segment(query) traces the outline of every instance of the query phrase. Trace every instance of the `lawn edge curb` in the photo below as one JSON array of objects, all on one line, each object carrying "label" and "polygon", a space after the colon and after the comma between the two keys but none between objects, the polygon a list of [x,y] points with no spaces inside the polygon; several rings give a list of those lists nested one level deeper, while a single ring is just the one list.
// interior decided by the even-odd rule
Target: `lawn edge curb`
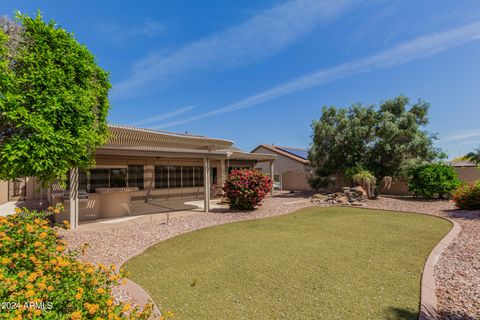
[{"label": "lawn edge curb", "polygon": [[452,228],[433,249],[430,253],[426,261],[422,275],[421,288],[421,294],[419,320],[435,320],[439,318],[438,311],[438,302],[436,294],[437,287],[435,278],[434,269],[444,251],[458,235],[461,231],[461,226],[456,222],[444,217],[439,217],[452,223]]},{"label": "lawn edge curb", "polygon": [[148,320],[160,319],[161,313],[158,307],[154,301],[148,293],[138,284],[132,280],[128,278],[123,278],[127,281],[124,284],[120,285],[120,288],[125,289],[133,300],[139,305],[144,306],[148,303],[152,303],[152,313]]}]

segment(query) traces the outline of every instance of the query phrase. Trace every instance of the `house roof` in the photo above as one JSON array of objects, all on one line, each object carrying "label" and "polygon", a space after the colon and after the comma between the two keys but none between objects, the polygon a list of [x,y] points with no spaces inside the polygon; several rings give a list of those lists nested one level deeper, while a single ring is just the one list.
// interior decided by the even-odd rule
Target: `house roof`
[{"label": "house roof", "polygon": [[478,166],[472,161],[466,160],[461,160],[457,161],[452,161],[450,164],[454,167],[474,167]]},{"label": "house roof", "polygon": [[232,146],[233,142],[225,139],[211,138],[204,136],[185,133],[176,133],[172,132],[148,129],[138,128],[128,126],[116,125],[109,125],[111,135],[106,147],[120,146],[124,147],[128,146],[136,148],[140,148],[144,147],[148,149],[158,147],[196,149],[215,150],[221,150]]},{"label": "house roof", "polygon": [[261,154],[263,153],[252,154],[244,151],[234,146],[232,141],[223,139],[211,138],[205,136],[186,133],[179,133],[164,131],[131,127],[132,126],[114,125],[109,125],[110,135],[108,143],[98,149],[96,154],[141,155],[161,154],[168,155],[179,155],[193,157],[215,157],[255,161],[259,162],[264,161],[274,161],[277,156],[270,154]]},{"label": "house roof", "polygon": [[308,165],[310,164],[310,162],[307,157],[308,153],[307,149],[289,147],[272,145],[265,144],[261,144],[251,151],[251,153],[256,153],[256,150],[263,147],[263,148],[275,153],[275,154],[284,156],[289,158],[300,163]]}]

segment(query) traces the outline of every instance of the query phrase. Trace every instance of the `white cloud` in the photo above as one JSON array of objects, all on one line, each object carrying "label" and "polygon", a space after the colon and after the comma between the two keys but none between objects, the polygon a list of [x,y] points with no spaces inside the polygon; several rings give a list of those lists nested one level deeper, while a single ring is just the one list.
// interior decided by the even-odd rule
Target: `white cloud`
[{"label": "white cloud", "polygon": [[152,37],[156,36],[165,31],[165,26],[161,23],[152,19],[147,17],[139,25],[130,28],[126,28],[117,24],[111,24],[104,26],[100,27],[100,32],[106,34],[109,40],[116,42],[122,42],[130,38],[135,37],[141,36]]},{"label": "white cloud", "polygon": [[287,47],[311,30],[321,21],[327,21],[337,16],[348,7],[350,3],[358,0],[298,0],[288,2],[265,11],[238,25],[188,44],[168,55],[163,55],[159,53],[150,54],[142,59],[133,66],[130,77],[114,85],[112,93],[114,97],[127,96],[147,87],[163,85],[171,81],[173,77],[186,74],[193,71],[202,71],[216,69],[228,69],[255,61],[270,56]]},{"label": "white cloud", "polygon": [[[131,126],[138,126],[151,123],[160,121],[174,117],[187,112],[195,108],[195,106],[191,105],[192,106],[187,106],[168,113],[164,113],[162,114],[149,117],[129,124]],[[154,127],[151,128],[154,129]]]},{"label": "white cloud", "polygon": [[480,145],[480,129],[476,129],[478,130],[474,130],[455,132],[450,134],[445,136],[446,137],[440,137],[439,142],[442,143],[452,142],[457,141],[461,141],[467,139],[475,138],[479,138],[479,139],[475,141]]},{"label": "white cloud", "polygon": [[415,60],[428,57],[454,47],[478,40],[480,35],[480,21],[478,21],[458,28],[435,34],[421,37],[405,43],[398,45],[393,48],[366,58],[343,64],[336,67],[326,69],[322,69],[295,79],[266,91],[251,96],[221,108],[213,110],[203,114],[165,124],[159,127],[165,128],[179,125],[202,119],[220,114],[254,106],[264,102],[313,87],[344,78],[378,69],[382,69],[397,66]]}]

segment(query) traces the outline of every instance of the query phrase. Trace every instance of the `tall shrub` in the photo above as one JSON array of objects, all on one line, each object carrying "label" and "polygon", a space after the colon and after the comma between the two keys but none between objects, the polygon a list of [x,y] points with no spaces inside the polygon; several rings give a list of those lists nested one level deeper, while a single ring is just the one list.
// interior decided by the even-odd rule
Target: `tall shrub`
[{"label": "tall shrub", "polygon": [[442,163],[431,163],[429,164],[424,164],[416,167],[410,170],[408,185],[410,191],[421,197],[430,198],[437,196],[441,198],[448,197],[459,186],[460,182],[453,167]]},{"label": "tall shrub", "polygon": [[125,303],[115,302],[112,293],[112,286],[117,285],[121,282],[124,273],[116,274],[114,266],[108,267],[101,264],[97,266],[77,259],[80,252],[76,252],[67,250],[64,242],[59,238],[55,229],[48,226],[48,220],[44,219],[47,214],[26,211],[0,218],[0,300],[3,304],[0,313],[0,319],[147,319],[151,312],[151,305],[142,311]]},{"label": "tall shrub", "polygon": [[229,201],[230,208],[234,208],[244,210],[252,210],[259,204],[272,189],[273,185],[271,178],[256,170],[246,169],[234,169],[228,176],[225,182],[223,189],[227,198]]},{"label": "tall shrub", "polygon": [[94,153],[97,147],[105,143],[108,137],[107,117],[109,108],[108,93],[110,86],[108,73],[98,66],[92,53],[75,39],[73,34],[61,28],[52,21],[46,23],[39,14],[34,18],[18,13],[15,21],[0,18],[0,179],[5,180],[34,175],[43,185],[57,179],[65,179],[69,169],[73,167],[87,168],[94,164]]}]

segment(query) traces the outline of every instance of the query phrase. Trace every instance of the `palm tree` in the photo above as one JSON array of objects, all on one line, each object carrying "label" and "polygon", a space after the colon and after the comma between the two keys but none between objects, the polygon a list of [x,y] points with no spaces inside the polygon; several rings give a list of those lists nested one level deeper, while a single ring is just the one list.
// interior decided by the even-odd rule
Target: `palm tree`
[{"label": "palm tree", "polygon": [[467,159],[474,162],[476,165],[480,164],[480,147],[476,149],[474,150],[476,151],[468,153],[466,156]]}]

